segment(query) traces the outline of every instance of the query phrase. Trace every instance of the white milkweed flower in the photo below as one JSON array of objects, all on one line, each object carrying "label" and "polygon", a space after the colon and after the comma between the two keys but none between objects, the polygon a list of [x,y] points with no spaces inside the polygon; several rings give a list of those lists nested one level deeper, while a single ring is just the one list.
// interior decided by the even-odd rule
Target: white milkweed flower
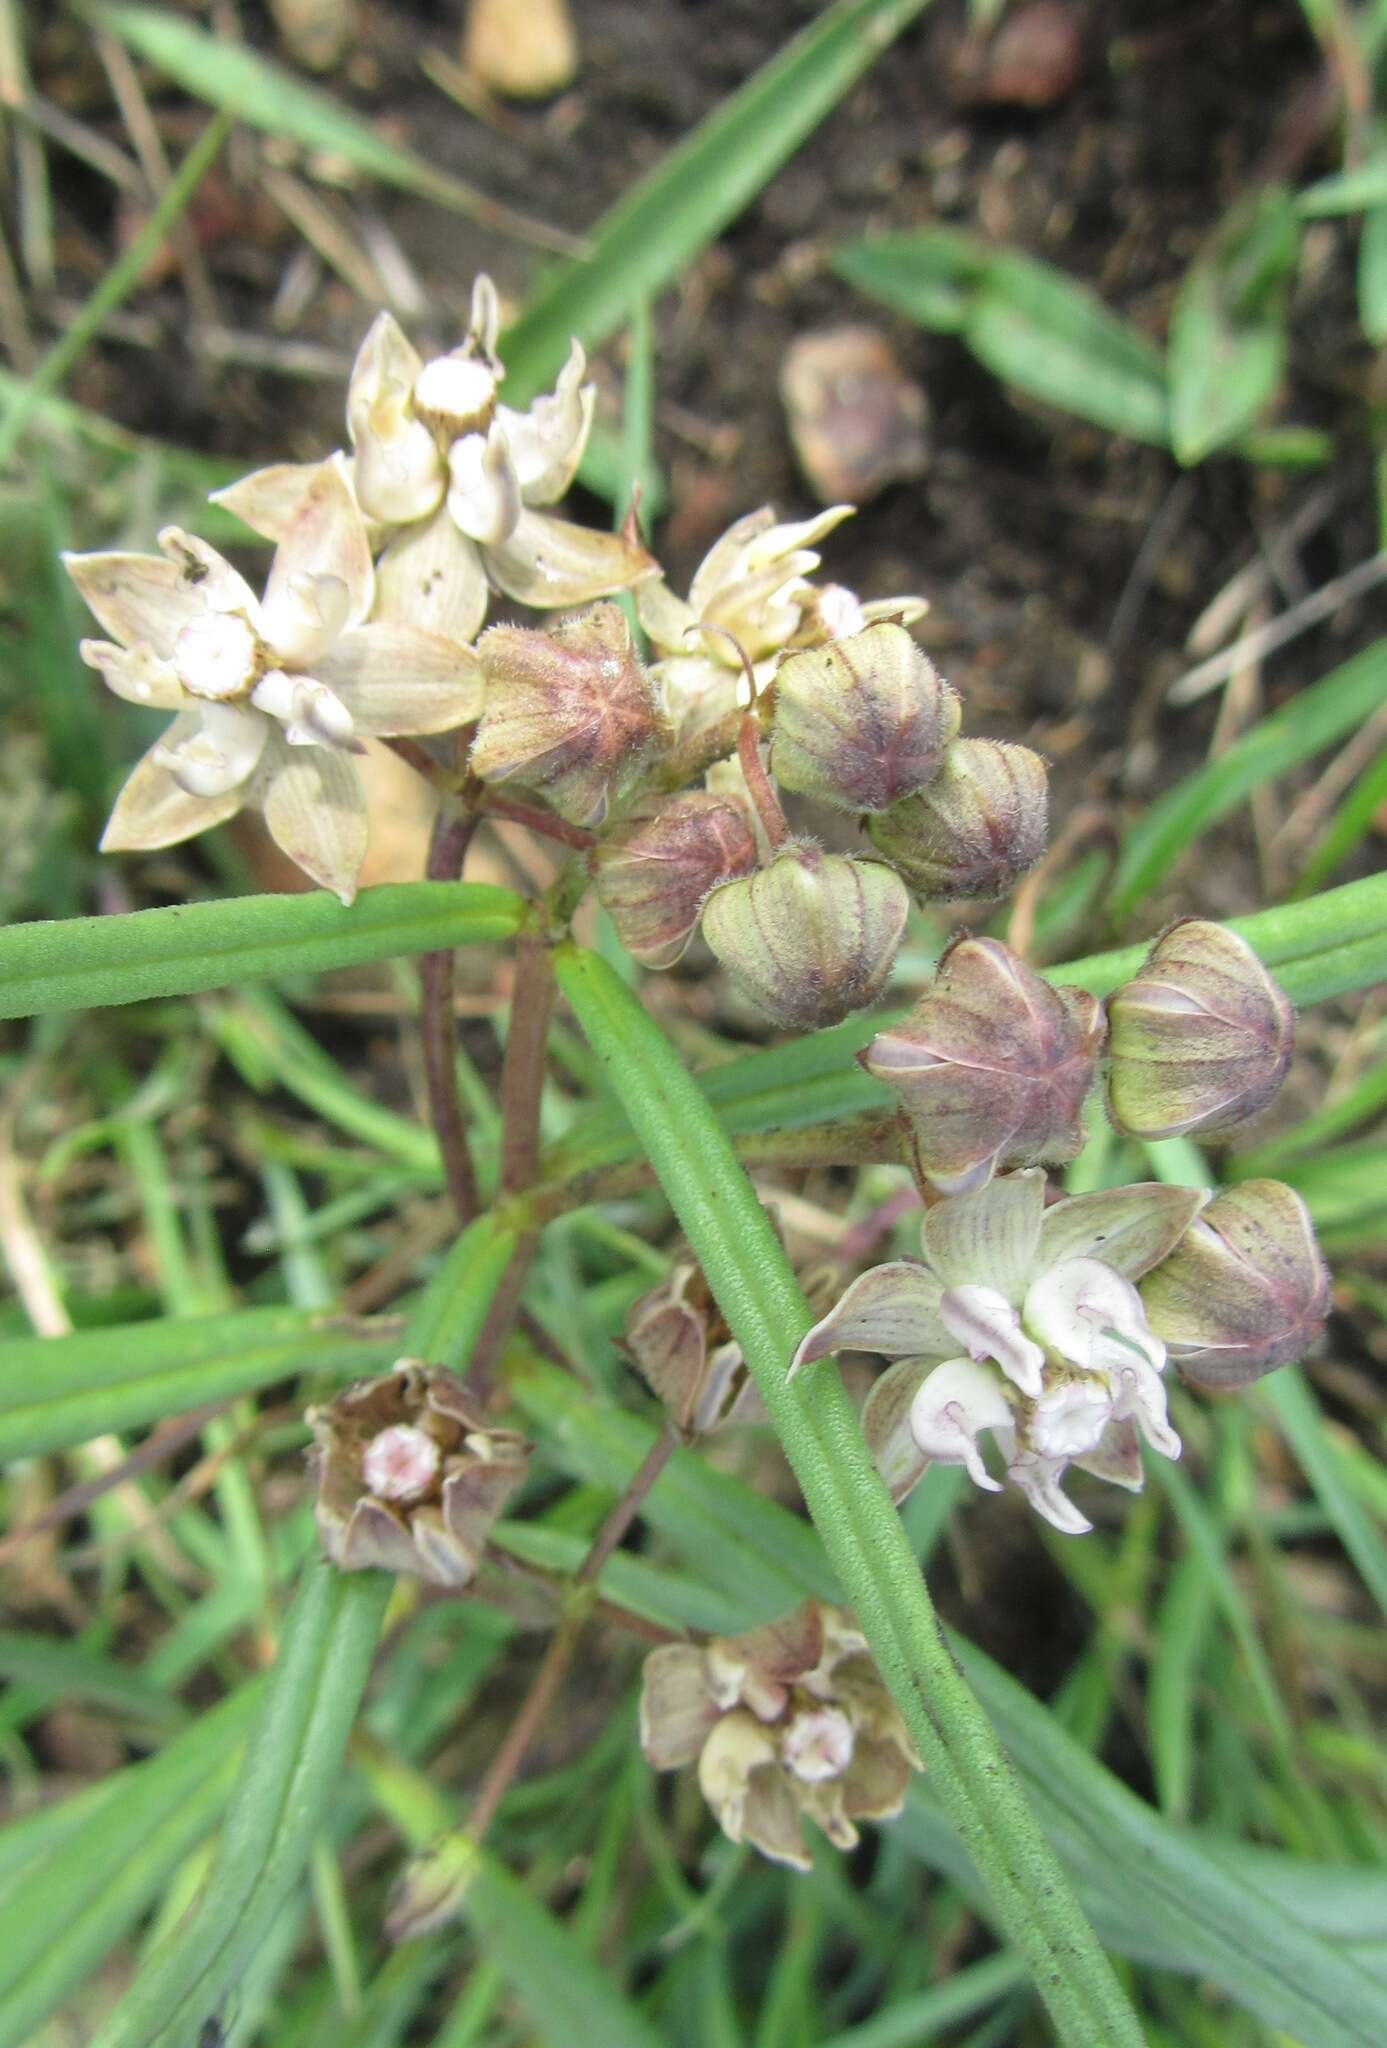
[{"label": "white milkweed flower", "polygon": [[[376,317],[360,348],[349,380],[346,413],[352,456],[341,460],[378,550],[376,618],[408,621],[463,642],[473,641],[485,620],[490,584],[518,602],[536,609],[572,608],[625,589],[654,572],[655,564],[633,534],[588,530],[536,510],[560,499],[573,481],[591,429],[595,400],[583,349],[576,339],[554,389],[520,412],[499,402],[504,369],[496,353],[500,311],[492,280],[481,275],[474,284],[469,331],[458,349],[425,362],[387,311]],[[285,507],[293,503],[293,465],[255,472],[215,497],[267,538],[279,540]]]},{"label": "white milkweed flower", "polygon": [[678,598],[660,577],[641,584],[635,598],[641,624],[662,659],[650,671],[664,693],[667,712],[683,736],[698,732],[745,699],[740,650],[748,657],[759,689],[770,679],[782,654],[790,648],[812,647],[859,632],[871,623],[888,619],[907,624],[925,613],[926,600],[910,596],[863,603],[844,586],[817,587],[809,580],[821,564],[816,544],[854,512],[850,505],[836,505],[798,523],[779,523],[768,505],[736,521],[709,550],[692,579],[687,600]]},{"label": "white milkweed flower", "polygon": [[369,544],[361,516],[338,466],[328,461],[303,472],[260,598],[215,548],[178,528],[161,532],[161,556],[109,552],[65,555],[65,567],[110,640],[82,640],[80,655],[126,701],[176,713],[172,723],[136,766],[118,797],[101,842],[104,851],[167,847],[224,821],[248,804],[259,809],[280,848],[313,879],[350,902],[367,843],[366,804],[353,758],[364,737],[442,732],[477,714],[481,695],[480,667],[471,651],[418,626],[368,621],[375,586]]},{"label": "white milkweed flower", "polygon": [[1166,1458],[1179,1458],[1181,1446],[1166,1417],[1165,1344],[1151,1332],[1135,1281],[1172,1253],[1207,1198],[1200,1192],[1152,1183],[1072,1197],[1045,1208],[1045,1174],[1033,1168],[929,1207],[923,1222],[924,1265],[900,1260],[864,1273],[801,1343],[790,1371],[837,1349],[870,1350],[897,1361],[875,1384],[863,1413],[863,1430],[894,1497],[903,1500],[931,1462],[963,1465],[980,1488],[1001,1490],[982,1458],[978,1437],[990,1431],[1012,1480],[1041,1515],[1066,1534],[1092,1527],[1059,1484],[1071,1463],[1134,1491],[1141,1488],[1140,1437]]}]

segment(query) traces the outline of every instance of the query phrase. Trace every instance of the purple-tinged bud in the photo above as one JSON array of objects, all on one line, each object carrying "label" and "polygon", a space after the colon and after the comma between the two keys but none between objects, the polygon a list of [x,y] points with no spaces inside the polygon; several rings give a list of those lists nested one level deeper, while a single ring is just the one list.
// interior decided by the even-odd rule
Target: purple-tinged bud
[{"label": "purple-tinged bud", "polygon": [[716,888],[704,907],[702,927],[707,944],[739,984],[776,1023],[787,1029],[804,1030],[832,1024],[873,1002],[887,981],[910,909],[906,890],[891,869],[879,863],[825,854],[812,845],[790,841],[757,875]]},{"label": "purple-tinged bud", "polygon": [[1109,998],[1110,1058],[1107,1092],[1112,1120],[1121,1131],[1148,1140],[1228,1131],[1261,1111],[1279,1088],[1292,1054],[1295,1020],[1289,1001],[1243,938],[1217,924],[1190,918],[1170,927],[1156,942],[1139,974]]},{"label": "purple-tinged bud", "polygon": [[924,790],[867,819],[865,829],[880,853],[895,866],[912,890],[922,899],[991,898],[1004,894],[1037,860],[1045,848],[1048,818],[1048,778],[1042,758],[1024,746],[986,740],[964,739],[950,745],[941,768]]},{"label": "purple-tinged bud", "polygon": [[1104,1038],[1103,1011],[1096,999],[1079,989],[1051,986],[999,940],[966,937],[944,954],[933,986],[900,1024],[878,1035],[860,1058],[867,1070],[894,1090],[899,1099],[918,1174],[943,1193],[958,1194],[983,1186],[998,1170],[1031,1164],[1064,1162],[1076,1156],[1083,1142],[1082,1111]]},{"label": "purple-tinged bud", "polygon": [[443,1586],[463,1586],[475,1576],[491,1525],[526,1472],[528,1447],[515,1431],[485,1427],[473,1413],[466,1387],[452,1372],[403,1358],[389,1374],[351,1385],[332,1401],[308,1411],[318,1491],[315,1510],[320,1537],[328,1556],[344,1571],[375,1568],[409,1574]]},{"label": "purple-tinged bud", "polygon": [[901,625],[884,623],[787,658],[776,672],[770,742],[770,770],[783,787],[853,812],[880,812],[923,789],[939,769],[960,722],[959,700]]},{"label": "purple-tinged bud", "polygon": [[633,649],[627,622],[618,607],[604,602],[543,631],[498,625],[483,636],[478,648],[486,683],[485,706],[468,765],[484,782],[510,783],[543,793],[558,815],[577,826],[598,826],[638,778],[662,730],[652,690]]},{"label": "purple-tinged bud", "polygon": [[734,1340],[699,1268],[687,1262],[674,1266],[666,1280],[635,1303],[628,1315],[623,1349],[656,1396],[664,1403],[673,1424],[686,1437],[707,1435],[728,1423],[761,1420],[763,1410],[740,1347]]},{"label": "purple-tinged bud", "polygon": [[1316,1340],[1327,1312],[1329,1280],[1305,1205],[1293,1189],[1273,1180],[1249,1180],[1221,1194],[1191,1223],[1174,1251],[1139,1282],[1150,1330],[1164,1342],[1183,1379],[1206,1391],[1232,1391],[1303,1355]]},{"label": "purple-tinged bud", "polygon": [[668,969],[681,957],[698,925],[700,908],[711,890],[723,882],[754,873],[758,863],[757,843],[748,811],[734,799],[707,791],[689,791],[631,813],[595,851],[593,859],[598,897],[608,912],[624,947],[646,968]]}]

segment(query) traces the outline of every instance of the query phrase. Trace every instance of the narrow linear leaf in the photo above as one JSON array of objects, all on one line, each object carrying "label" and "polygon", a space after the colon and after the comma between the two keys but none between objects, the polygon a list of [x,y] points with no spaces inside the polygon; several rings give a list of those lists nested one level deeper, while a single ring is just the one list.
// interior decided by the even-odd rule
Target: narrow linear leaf
[{"label": "narrow linear leaf", "polygon": [[347,908],[327,892],[235,898],[108,916],[14,925],[0,932],[0,1017],[17,1017],[185,994],[278,975],[311,973],[399,955],[511,937],[522,924],[526,909],[519,896],[487,884],[419,883],[383,885],[367,891]]},{"label": "narrow linear leaf", "polygon": [[732,221],[929,0],[836,0],[704,120],[608,212],[591,232],[591,257],[559,271],[535,293],[502,341],[509,402],[525,402],[558,372],[573,334],[593,348],[618,331],[638,305],[661,291]]},{"label": "narrow linear leaf", "polygon": [[1290,1367],[1268,1377],[1257,1389],[1260,1400],[1269,1407],[1297,1462],[1373,1598],[1387,1616],[1387,1543],[1354,1491],[1309,1382],[1298,1368]]}]

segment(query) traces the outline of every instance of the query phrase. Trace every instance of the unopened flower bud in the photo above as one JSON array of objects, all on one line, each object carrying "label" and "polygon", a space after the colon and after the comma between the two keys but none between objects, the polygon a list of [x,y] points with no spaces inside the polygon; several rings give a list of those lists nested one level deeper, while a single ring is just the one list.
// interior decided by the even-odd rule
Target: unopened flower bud
[{"label": "unopened flower bud", "polygon": [[819,647],[789,656],[776,671],[770,745],[771,773],[786,788],[850,811],[879,812],[924,788],[938,770],[960,723],[959,699],[901,625],[879,624]]},{"label": "unopened flower bud", "polygon": [[696,929],[703,900],[718,884],[755,872],[758,856],[754,830],[746,808],[729,797],[697,789],[636,810],[594,851],[597,895],[611,917],[622,944],[645,967],[670,968],[681,957]]},{"label": "unopened flower bud", "polygon": [[597,825],[638,777],[661,730],[652,691],[633,650],[625,618],[615,605],[600,604],[542,631],[500,625],[485,634],[478,646],[486,682],[485,708],[469,761],[473,773],[486,782],[514,782],[544,794],[558,815],[579,826]]},{"label": "unopened flower bud", "polygon": [[491,1525],[526,1472],[528,1447],[515,1431],[486,1428],[474,1415],[463,1382],[446,1370],[403,1358],[390,1374],[351,1385],[331,1402],[308,1411],[318,1489],[315,1511],[321,1540],[329,1557],[343,1570],[378,1568],[413,1575],[437,1584],[460,1587],[474,1578]]},{"label": "unopened flower bud", "polygon": [[1189,918],[1166,931],[1155,944],[1139,974],[1108,999],[1111,1057],[1107,1095],[1114,1124],[1130,1135],[1150,1140],[1227,1131],[1261,1111],[1281,1084],[1292,1052],[1295,1019],[1287,998],[1243,939],[1218,924]]},{"label": "unopened flower bud", "polygon": [[898,1095],[919,1174],[946,1195],[981,1187],[995,1171],[1017,1166],[1068,1161],[1083,1143],[1082,1110],[1103,1041],[1103,1012],[1095,998],[1077,989],[1051,986],[999,940],[966,937],[943,955],[934,984],[902,1022],[877,1036],[861,1057],[863,1066]]},{"label": "unopened flower bud", "polygon": [[908,914],[908,896],[898,877],[884,864],[825,854],[812,845],[790,842],[758,874],[716,888],[703,910],[703,934],[712,951],[751,997],[776,1023],[787,1029],[808,1029],[830,1024],[871,1003],[881,991],[892,966]]},{"label": "unopened flower bud", "polygon": [[692,1437],[709,1434],[728,1423],[760,1420],[763,1411],[739,1345],[734,1341],[699,1268],[688,1262],[675,1265],[666,1280],[635,1303],[629,1313],[622,1347],[683,1435]]},{"label": "unopened flower bud", "polygon": [[1272,1180],[1249,1180],[1221,1194],[1190,1224],[1174,1251],[1141,1281],[1140,1290],[1151,1332],[1163,1340],[1183,1379],[1208,1391],[1234,1390],[1305,1354],[1319,1333],[1328,1308],[1328,1277],[1304,1203],[1291,1188]]},{"label": "unopened flower bud", "polygon": [[950,745],[941,768],[925,789],[866,821],[867,834],[920,898],[995,897],[1006,892],[1039,858],[1045,847],[1048,817],[1048,778],[1042,758],[1024,746],[986,740],[964,739]]}]

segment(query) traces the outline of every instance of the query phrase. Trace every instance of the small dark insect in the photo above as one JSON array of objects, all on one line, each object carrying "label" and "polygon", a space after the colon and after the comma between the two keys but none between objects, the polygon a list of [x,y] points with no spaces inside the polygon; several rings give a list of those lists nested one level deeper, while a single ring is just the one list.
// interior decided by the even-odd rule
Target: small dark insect
[{"label": "small dark insect", "polygon": [[203,2021],[198,2032],[196,2048],[224,2048],[226,2037],[222,2020],[216,2015],[212,2015]]},{"label": "small dark insect", "polygon": [[181,580],[194,588],[205,580],[209,572],[207,565],[191,550],[184,548],[178,548]]}]

